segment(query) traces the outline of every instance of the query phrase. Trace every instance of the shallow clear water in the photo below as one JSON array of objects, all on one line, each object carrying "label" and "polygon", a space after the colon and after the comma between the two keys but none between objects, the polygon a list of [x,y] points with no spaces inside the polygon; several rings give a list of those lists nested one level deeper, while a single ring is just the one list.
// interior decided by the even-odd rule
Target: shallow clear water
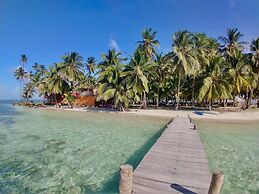
[{"label": "shallow clear water", "polygon": [[0,193],[110,193],[116,193],[118,189],[118,172],[120,164],[129,163],[136,167],[150,147],[154,142],[161,132],[163,127],[170,119],[165,118],[159,118],[113,113],[85,113],[50,110],[39,110],[20,108],[15,108],[10,105],[4,104],[0,102]]},{"label": "shallow clear water", "polygon": [[200,122],[196,122],[200,134],[205,146],[211,170],[219,169],[224,171],[225,177],[222,194],[259,194],[259,122],[255,123],[232,123]]}]

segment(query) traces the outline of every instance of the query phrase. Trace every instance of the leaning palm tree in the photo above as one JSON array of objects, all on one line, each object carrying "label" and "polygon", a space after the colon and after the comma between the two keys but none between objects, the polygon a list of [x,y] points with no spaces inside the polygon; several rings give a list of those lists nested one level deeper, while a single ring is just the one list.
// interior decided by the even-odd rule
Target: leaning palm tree
[{"label": "leaning palm tree", "polygon": [[187,31],[179,31],[174,34],[173,39],[173,50],[171,54],[172,58],[172,65],[175,73],[177,73],[178,77],[177,95],[176,96],[177,101],[176,110],[179,110],[180,96],[181,80],[187,75],[192,75],[195,71],[195,69],[198,69],[199,65],[197,58],[195,57],[195,53],[191,43],[192,38],[192,34]]},{"label": "leaning palm tree", "polygon": [[223,64],[224,66],[224,62],[222,57],[218,55],[217,55],[212,58],[211,58],[209,63],[207,67],[206,66],[206,71],[204,71],[204,75],[201,76],[200,81],[200,87],[197,98],[198,98],[199,102],[201,102],[205,100],[209,103],[209,108],[211,111],[212,107],[212,101],[215,100],[229,99],[231,97],[231,93],[232,89],[228,79],[226,78],[229,77],[223,73],[222,68]]},{"label": "leaning palm tree", "polygon": [[138,41],[140,49],[142,50],[144,54],[147,59],[151,59],[154,56],[155,52],[155,47],[157,47],[159,46],[159,42],[160,41],[156,40],[157,32],[152,30],[153,29],[149,28],[141,32],[143,40],[139,41]]},{"label": "leaning palm tree", "polygon": [[22,88],[24,81],[27,77],[27,73],[23,67],[21,66],[17,68],[16,69],[14,73],[15,78],[20,81],[20,98],[22,98]]}]

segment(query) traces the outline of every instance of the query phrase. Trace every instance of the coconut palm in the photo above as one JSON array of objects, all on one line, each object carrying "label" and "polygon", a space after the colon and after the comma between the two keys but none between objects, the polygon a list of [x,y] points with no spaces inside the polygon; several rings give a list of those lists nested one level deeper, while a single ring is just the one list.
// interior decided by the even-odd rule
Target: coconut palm
[{"label": "coconut palm", "polygon": [[153,29],[150,28],[143,30],[141,34],[143,39],[144,40],[138,41],[139,45],[140,43],[139,48],[142,50],[144,54],[147,59],[151,59],[154,56],[155,52],[155,47],[157,47],[159,46],[159,42],[160,41],[156,40],[157,32],[151,30]]},{"label": "coconut palm", "polygon": [[143,56],[141,50],[137,49],[130,61],[128,65],[127,64],[125,70],[124,74],[127,78],[127,88],[133,91],[135,97],[134,101],[140,101],[141,96],[142,98],[142,105],[145,110],[147,107],[147,101],[146,96],[149,91],[148,80],[147,75],[150,69],[151,65],[152,64],[148,63],[147,58]]},{"label": "coconut palm", "polygon": [[21,84],[20,89],[20,98],[22,98],[22,88],[24,81],[27,77],[27,73],[23,67],[21,66],[17,68],[16,69],[14,73],[15,78],[20,81],[20,86]]},{"label": "coconut palm", "polygon": [[125,110],[123,109],[128,106],[128,102],[127,91],[125,85],[124,76],[122,74],[124,68],[124,64],[123,63],[126,59],[122,57],[121,53],[116,51],[117,50],[111,49],[113,50],[109,50],[107,55],[105,54],[102,55],[102,60],[98,67],[99,68],[98,89],[98,94],[97,101],[103,100],[106,101],[110,99],[113,99],[114,103],[114,107],[121,110]]},{"label": "coconut palm", "polygon": [[74,86],[80,82],[84,77],[84,70],[83,59],[78,53],[74,52],[69,52],[71,53],[66,53],[63,57],[62,55],[63,62],[60,63],[60,70],[59,68],[60,73],[64,78],[65,79],[70,82],[70,85],[73,91]]},{"label": "coconut palm", "polygon": [[252,65],[254,72],[257,72],[255,73],[259,74],[259,38],[258,38],[254,40],[253,39],[250,46],[250,50],[252,53],[252,63],[253,61]]},{"label": "coconut palm", "polygon": [[96,59],[93,57],[88,57],[86,61],[86,66],[88,73],[88,74],[90,78],[93,73],[94,73],[96,64]]},{"label": "coconut palm", "polygon": [[195,54],[194,50],[192,46],[192,34],[187,31],[179,31],[174,34],[173,39],[173,50],[171,54],[172,58],[172,65],[175,73],[177,73],[178,77],[177,95],[176,96],[177,102],[176,109],[178,110],[179,108],[180,96],[181,80],[187,75],[192,75],[196,70],[199,66],[199,62],[195,56]]},{"label": "coconut palm", "polygon": [[198,33],[191,35],[191,42],[193,49],[194,55],[196,59],[198,62],[198,64],[196,64],[192,74],[190,77],[190,82],[192,79],[192,84],[190,89],[192,90],[192,98],[191,96],[192,102],[192,108],[194,108],[195,98],[195,92],[196,86],[195,81],[196,83],[196,78],[205,70],[207,65],[208,65],[210,58],[217,54],[219,45],[217,41],[214,39],[208,37],[204,34]]},{"label": "coconut palm", "polygon": [[236,28],[232,28],[234,29],[227,29],[227,35],[225,36],[220,36],[219,39],[222,43],[222,44],[220,47],[221,50],[225,55],[227,59],[228,60],[232,60],[232,58],[236,57],[235,53],[236,54],[239,49],[239,51],[243,50],[244,46],[247,43],[243,41],[241,41],[241,39],[243,36],[243,34]]},{"label": "coconut palm", "polygon": [[250,65],[248,65],[248,63],[245,58],[245,57],[246,56],[239,51],[235,51],[239,53],[237,53],[235,54],[236,58],[231,62],[233,63],[232,68],[229,69],[228,72],[231,77],[232,81],[233,91],[233,96],[242,94],[241,93],[243,89],[244,90],[246,91],[249,87],[250,90],[250,85],[249,80],[250,82],[250,77],[252,70]]},{"label": "coconut palm", "polygon": [[48,86],[47,92],[48,90],[50,94],[49,95],[53,94],[56,102],[57,104],[57,95],[61,95],[68,92],[69,91],[69,87],[68,83],[64,80],[63,76],[60,71],[60,70],[64,67],[59,64],[54,64],[54,66],[51,66],[49,72],[47,76],[46,82],[47,88]]},{"label": "coconut palm", "polygon": [[28,57],[24,54],[22,54],[20,59],[20,63],[24,69],[25,63],[26,65],[28,61]]},{"label": "coconut palm", "polygon": [[39,75],[37,76],[43,77],[47,71],[45,66],[37,63],[35,63],[32,67],[32,68],[34,71],[34,75]]},{"label": "coconut palm", "polygon": [[161,53],[159,54],[155,54],[154,63],[151,76],[150,75],[151,86],[153,86],[154,91],[156,99],[156,108],[158,108],[160,100],[160,93],[164,90],[164,86],[169,77],[171,72],[169,60],[169,55],[164,55]]},{"label": "coconut palm", "polygon": [[35,88],[33,83],[27,83],[24,88],[23,91],[22,97],[26,99],[28,102],[28,99],[33,97],[35,92],[36,92]]},{"label": "coconut palm", "polygon": [[231,97],[231,93],[232,89],[228,79],[226,78],[229,77],[223,73],[221,68],[224,64],[224,60],[221,56],[217,55],[210,59],[208,66],[206,67],[206,71],[204,71],[204,75],[201,76],[200,81],[200,87],[197,98],[198,98],[199,102],[201,102],[205,100],[209,103],[209,108],[211,111],[212,107],[212,101],[215,100],[229,99]]}]

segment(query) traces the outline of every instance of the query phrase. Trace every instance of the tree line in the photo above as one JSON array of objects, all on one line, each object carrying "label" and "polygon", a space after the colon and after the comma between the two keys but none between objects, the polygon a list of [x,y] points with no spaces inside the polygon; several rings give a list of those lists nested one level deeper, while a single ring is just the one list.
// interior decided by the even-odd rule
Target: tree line
[{"label": "tree line", "polygon": [[46,66],[36,63],[32,66],[32,70],[27,72],[25,68],[29,58],[25,55],[21,55],[20,65],[15,71],[15,78],[20,81],[22,86],[21,96],[27,99],[32,98],[36,92],[41,96],[46,97],[53,95],[64,95],[68,101],[73,99],[73,93],[84,89],[97,90],[97,101],[105,101],[112,100],[115,108],[123,110],[133,104],[137,104],[145,108],[152,102],[157,108],[162,102],[167,103],[169,98],[173,103],[175,109],[179,109],[180,102],[188,102],[193,106],[207,106],[211,109],[212,105],[216,103],[225,106],[228,100],[233,100],[236,96],[244,97],[248,106],[251,100],[259,95],[259,38],[255,39],[250,42],[242,41],[243,34],[236,29],[227,29],[226,36],[221,36],[217,39],[209,37],[205,34],[201,33],[193,33],[185,30],[176,32],[173,36],[171,52],[165,53],[158,53],[159,43],[157,39],[157,32],[149,28],[142,31],[141,35],[142,39],[138,41],[134,53],[128,58],[124,57],[121,52],[111,48],[106,54],[102,54],[98,62],[94,57],[90,57],[85,60],[78,53],[74,52],[67,53],[61,57],[61,62],[55,63],[47,68]]}]

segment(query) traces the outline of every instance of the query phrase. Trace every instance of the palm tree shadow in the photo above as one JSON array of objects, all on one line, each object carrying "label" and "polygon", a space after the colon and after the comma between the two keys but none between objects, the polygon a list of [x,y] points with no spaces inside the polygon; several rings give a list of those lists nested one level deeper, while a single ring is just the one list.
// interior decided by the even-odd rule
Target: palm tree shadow
[{"label": "palm tree shadow", "polygon": [[181,186],[181,185],[174,183],[170,185],[170,187],[179,192],[183,194],[198,194],[194,192]]},{"label": "palm tree shadow", "polygon": [[[133,167],[135,169],[141,161],[145,155],[150,149],[156,141],[161,135],[165,129],[167,125],[167,124],[163,127],[148,140],[140,149],[135,151],[133,155],[124,163],[129,164],[131,164]],[[119,181],[119,170],[118,168],[118,172],[114,174],[112,178],[106,183],[102,189],[96,193],[104,194],[104,193],[108,194],[113,193],[118,193]]]}]

